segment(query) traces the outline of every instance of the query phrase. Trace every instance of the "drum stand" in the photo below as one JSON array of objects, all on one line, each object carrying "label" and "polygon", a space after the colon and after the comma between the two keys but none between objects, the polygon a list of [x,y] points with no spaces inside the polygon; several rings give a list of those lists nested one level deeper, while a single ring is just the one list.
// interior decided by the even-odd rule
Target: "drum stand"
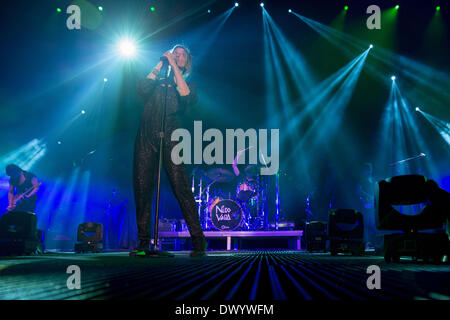
[{"label": "drum stand", "polygon": [[205,200],[206,205],[204,209],[204,216],[205,230],[207,230],[209,229],[208,220],[208,206],[210,199],[210,186],[216,182],[214,180],[212,183],[208,184],[207,188],[206,197],[206,202]]},{"label": "drum stand", "polygon": [[280,206],[279,187],[279,173],[276,173],[275,177],[276,181],[276,197],[275,202],[276,200],[276,207],[275,228],[278,232],[279,227],[280,215]]},{"label": "drum stand", "polygon": [[251,214],[249,209],[247,206],[247,201],[241,201],[241,209],[244,215],[244,220],[243,218],[245,229],[247,230],[251,230],[250,221],[251,223]]},{"label": "drum stand", "polygon": [[[202,179],[200,179],[199,184],[199,194],[196,200],[198,207],[198,214],[201,221],[203,222],[202,225],[204,228],[204,219],[201,219],[202,203],[203,202],[202,197]],[[195,177],[193,175],[192,192],[194,192],[195,191],[194,184]]]},{"label": "drum stand", "polygon": [[262,179],[260,175],[258,175],[257,182],[257,189],[256,200],[257,212],[262,222],[259,229],[267,230],[268,228],[268,223],[266,213],[266,198],[267,182]]}]

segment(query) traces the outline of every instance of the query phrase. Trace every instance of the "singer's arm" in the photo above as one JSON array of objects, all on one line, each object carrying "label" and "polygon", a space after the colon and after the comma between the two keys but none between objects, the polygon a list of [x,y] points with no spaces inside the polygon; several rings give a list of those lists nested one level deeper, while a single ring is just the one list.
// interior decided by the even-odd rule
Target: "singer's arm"
[{"label": "singer's arm", "polygon": [[174,55],[168,51],[163,55],[167,58],[170,65],[171,66],[175,76],[175,81],[177,88],[178,91],[181,97],[184,97],[189,95],[190,94],[190,90],[184,78],[183,79],[183,75],[176,62],[174,59]]},{"label": "singer's arm", "polygon": [[151,73],[146,76],[146,78],[142,78],[138,83],[137,88],[137,92],[145,102],[148,99],[152,92],[155,86],[156,81],[155,81],[159,75],[161,69],[163,64],[162,60],[153,69]]},{"label": "singer's arm", "polygon": [[148,79],[155,80],[156,78],[159,74],[161,70],[163,63],[161,60],[155,67],[152,71],[147,77]]},{"label": "singer's arm", "polygon": [[186,96],[187,96],[190,94],[190,90],[185,80],[182,75],[182,73],[178,67],[178,66],[175,65],[173,68],[175,76],[175,80],[177,87],[177,89],[181,97]]}]

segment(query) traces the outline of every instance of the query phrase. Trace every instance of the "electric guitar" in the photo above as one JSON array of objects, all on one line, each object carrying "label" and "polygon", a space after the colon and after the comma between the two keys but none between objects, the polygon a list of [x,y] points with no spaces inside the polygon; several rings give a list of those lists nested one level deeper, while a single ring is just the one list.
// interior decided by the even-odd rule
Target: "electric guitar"
[{"label": "electric guitar", "polygon": [[15,195],[12,200],[12,204],[7,208],[8,211],[12,211],[17,205],[18,204],[23,200],[26,195],[35,189],[39,187],[42,183],[40,181],[38,184],[31,187],[22,193],[20,194]]}]

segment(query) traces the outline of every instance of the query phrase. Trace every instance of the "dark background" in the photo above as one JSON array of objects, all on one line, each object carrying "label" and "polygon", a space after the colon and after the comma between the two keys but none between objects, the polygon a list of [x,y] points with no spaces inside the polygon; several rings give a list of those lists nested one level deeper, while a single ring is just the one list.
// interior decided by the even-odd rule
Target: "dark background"
[{"label": "dark background", "polygon": [[[45,141],[45,155],[30,168],[44,183],[38,205],[39,224],[42,229],[72,237],[77,224],[87,220],[104,222],[110,219],[120,234],[122,246],[128,246],[135,236],[134,210],[131,179],[131,166],[134,140],[143,104],[136,96],[136,82],[148,74],[164,52],[177,43],[185,44],[191,49],[194,67],[191,80],[197,84],[199,97],[197,110],[190,120],[203,120],[203,130],[210,128],[279,128],[281,138],[301,136],[308,127],[300,126],[288,131],[286,123],[273,124],[267,105],[268,90],[266,76],[263,23],[259,1],[241,1],[215,38],[210,38],[218,26],[214,19],[234,5],[233,1],[213,1],[207,6],[205,1],[131,1],[89,1],[94,7],[103,6],[104,12],[88,11],[81,30],[67,30],[65,11],[72,1],[6,1],[2,3],[0,66],[2,83],[0,89],[1,165],[6,166],[5,157],[34,139]],[[305,220],[306,198],[312,193],[311,204],[316,219],[326,220],[328,207],[361,207],[356,190],[362,176],[364,162],[374,163],[375,177],[381,179],[388,176],[387,163],[376,163],[379,146],[380,122],[388,100],[391,83],[390,74],[396,74],[403,94],[414,105],[424,105],[423,110],[444,121],[450,121],[448,88],[449,58],[448,2],[437,1],[363,1],[265,1],[265,8],[296,51],[303,57],[313,78],[320,82],[362,52],[355,50],[352,58],[319,35],[299,19],[287,12],[289,8],[302,15],[328,26],[342,11],[344,5],[349,5],[342,31],[362,40],[432,68],[429,72],[423,68],[424,82],[436,81],[436,87],[448,89],[440,92],[405,76],[421,67],[409,69],[400,64],[390,69],[368,55],[366,63],[387,76],[382,80],[364,67],[338,129],[320,142],[320,147],[313,150],[304,148],[293,153],[296,141],[280,144],[280,189],[282,217],[299,225]],[[419,131],[427,145],[429,151],[428,166],[432,166],[436,175],[432,176],[418,164],[409,169],[411,173],[425,174],[450,191],[449,146],[425,119],[414,113]],[[368,30],[366,26],[366,7],[373,4],[379,5],[382,11],[400,5],[395,29]],[[132,62],[113,57],[116,43],[121,35],[127,34],[137,39],[140,50],[139,59]],[[162,197],[163,217],[180,219],[182,215],[164,179]],[[427,31],[434,15],[436,2],[441,5],[442,33],[433,38]],[[298,101],[299,91],[288,78],[287,89],[290,101]],[[1,203],[6,208],[7,178],[3,173]],[[187,13],[203,6],[201,10],[155,33],[159,29]],[[270,221],[274,216],[274,176],[271,180]],[[278,100],[273,109],[281,114],[286,107]],[[304,105],[292,103],[289,107],[295,113],[301,111]],[[272,64],[281,70],[290,67],[273,60]],[[307,183],[304,177],[304,169],[311,176]],[[115,208],[114,214],[108,211],[108,206]],[[87,114],[79,116],[80,110],[85,109]],[[327,130],[325,123],[319,130]],[[212,167],[201,166],[205,171]],[[62,13],[55,11],[60,6]]]}]

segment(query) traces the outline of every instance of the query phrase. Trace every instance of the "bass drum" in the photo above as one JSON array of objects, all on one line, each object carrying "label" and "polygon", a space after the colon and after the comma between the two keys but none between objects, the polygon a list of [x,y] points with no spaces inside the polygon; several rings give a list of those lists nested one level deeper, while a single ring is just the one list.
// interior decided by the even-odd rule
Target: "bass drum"
[{"label": "bass drum", "polygon": [[238,228],[241,224],[243,220],[243,213],[241,207],[237,203],[232,200],[227,199],[223,200],[217,199],[211,204],[209,212],[212,224],[217,230],[224,231],[234,230]]}]

